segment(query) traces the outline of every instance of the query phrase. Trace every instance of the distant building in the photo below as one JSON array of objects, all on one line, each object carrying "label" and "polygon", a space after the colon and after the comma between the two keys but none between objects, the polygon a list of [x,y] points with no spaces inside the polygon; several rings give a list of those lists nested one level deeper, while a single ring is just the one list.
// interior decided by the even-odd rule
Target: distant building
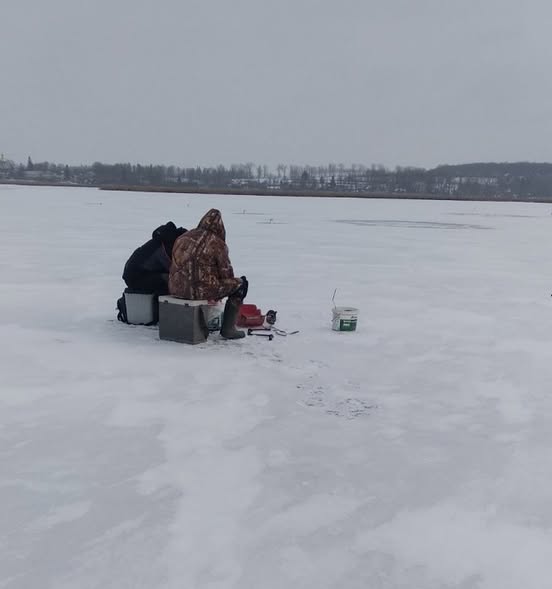
[{"label": "distant building", "polygon": [[10,160],[5,159],[3,152],[0,156],[0,179],[4,179],[13,178],[15,170],[15,164]]},{"label": "distant building", "polygon": [[54,172],[50,171],[34,170],[26,170],[24,173],[24,179],[32,181],[59,181],[61,178],[59,173]]}]

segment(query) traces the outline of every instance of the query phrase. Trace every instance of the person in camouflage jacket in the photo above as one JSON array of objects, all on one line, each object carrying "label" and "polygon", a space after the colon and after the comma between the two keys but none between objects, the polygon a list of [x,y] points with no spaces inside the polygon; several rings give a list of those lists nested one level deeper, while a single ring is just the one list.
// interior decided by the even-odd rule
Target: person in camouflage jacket
[{"label": "person in camouflage jacket", "polygon": [[221,334],[228,339],[236,339],[244,336],[243,332],[235,330],[235,324],[241,303],[247,291],[247,281],[245,277],[236,278],[230,261],[226,241],[226,232],[220,211],[212,208],[203,217],[196,228],[187,232],[176,240],[172,253],[172,261],[169,277],[169,291],[171,295],[190,300],[218,300],[229,296],[225,309]]}]

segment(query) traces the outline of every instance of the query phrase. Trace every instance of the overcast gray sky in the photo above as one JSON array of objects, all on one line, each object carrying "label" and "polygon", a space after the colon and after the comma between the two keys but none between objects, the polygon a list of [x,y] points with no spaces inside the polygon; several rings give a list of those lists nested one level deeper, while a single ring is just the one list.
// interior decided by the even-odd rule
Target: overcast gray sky
[{"label": "overcast gray sky", "polygon": [[0,151],[12,159],[80,163],[124,161],[186,165],[228,164],[237,162],[319,164],[327,162],[422,166],[473,161],[552,161],[551,0],[331,0],[191,0],[2,0],[0,7]]}]

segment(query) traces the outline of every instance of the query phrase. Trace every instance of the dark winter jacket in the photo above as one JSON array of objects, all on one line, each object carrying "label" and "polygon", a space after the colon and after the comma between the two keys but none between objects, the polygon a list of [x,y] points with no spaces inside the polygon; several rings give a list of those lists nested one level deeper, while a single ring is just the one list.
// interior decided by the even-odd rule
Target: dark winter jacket
[{"label": "dark winter jacket", "polygon": [[176,239],[187,231],[183,228],[177,228],[173,222],[168,222],[153,231],[151,240],[135,250],[124,266],[123,278],[129,289],[147,292],[154,292],[158,294],[168,294],[167,280],[171,262],[172,250]]},{"label": "dark winter jacket", "polygon": [[241,284],[241,280],[234,277],[233,269],[229,259],[228,250],[225,240],[226,234],[220,211],[211,208],[203,217],[197,227],[178,238],[174,246],[169,281],[169,293],[175,296],[191,300],[218,300],[234,292]]}]

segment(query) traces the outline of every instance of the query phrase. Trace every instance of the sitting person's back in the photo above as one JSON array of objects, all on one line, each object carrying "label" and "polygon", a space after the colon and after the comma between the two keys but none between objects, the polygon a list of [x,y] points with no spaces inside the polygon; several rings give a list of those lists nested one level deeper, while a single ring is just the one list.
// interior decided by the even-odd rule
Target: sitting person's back
[{"label": "sitting person's back", "polygon": [[203,217],[196,228],[189,231],[177,240],[173,249],[173,259],[170,271],[169,284],[169,290],[171,295],[191,300],[201,300],[205,299],[218,300],[234,292],[241,284],[241,280],[234,277],[233,269],[229,259],[228,248],[225,242],[226,234],[220,211],[211,208]]},{"label": "sitting person's back", "polygon": [[183,228],[177,228],[173,222],[169,222],[154,230],[151,239],[143,245],[136,249],[126,263],[124,268],[123,279],[130,290],[159,294],[157,295],[168,294],[168,277],[171,263],[172,251],[176,239],[187,231]]},{"label": "sitting person's back", "polygon": [[231,339],[243,337],[243,332],[235,330],[234,326],[241,303],[247,292],[247,281],[244,277],[236,279],[229,257],[225,230],[220,211],[212,208],[203,216],[196,229],[192,229],[177,239],[174,246],[169,279],[169,291],[171,295],[190,300],[219,300],[228,296],[221,333],[225,337]]}]

